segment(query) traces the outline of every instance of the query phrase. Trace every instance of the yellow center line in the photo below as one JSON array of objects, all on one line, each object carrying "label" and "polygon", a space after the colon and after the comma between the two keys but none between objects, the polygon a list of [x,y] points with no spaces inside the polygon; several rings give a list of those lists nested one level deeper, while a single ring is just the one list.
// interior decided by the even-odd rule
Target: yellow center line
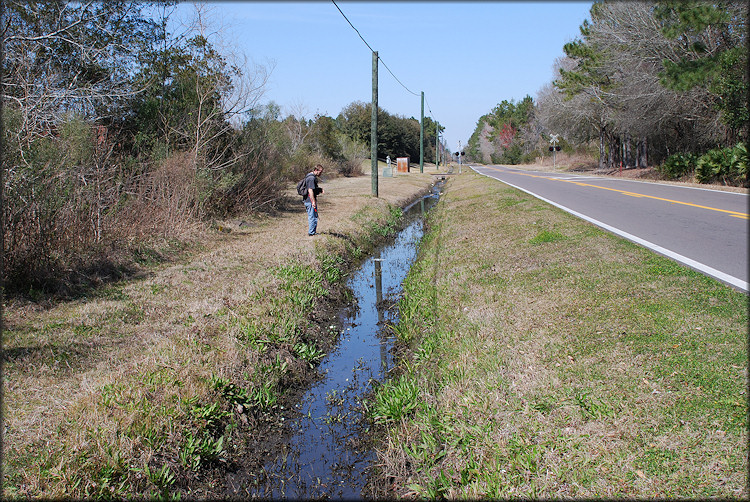
[{"label": "yellow center line", "polygon": [[[748,214],[735,211],[726,210],[707,206],[680,201],[659,197],[636,193],[617,189],[599,186],[578,181],[563,179],[547,176],[529,174],[517,172],[512,173],[532,177],[572,183],[584,187],[589,187],[612,191],[633,197],[648,198],[661,201],[704,209],[725,213],[737,218],[748,219]],[[502,172],[508,172],[495,168],[490,168]]]}]

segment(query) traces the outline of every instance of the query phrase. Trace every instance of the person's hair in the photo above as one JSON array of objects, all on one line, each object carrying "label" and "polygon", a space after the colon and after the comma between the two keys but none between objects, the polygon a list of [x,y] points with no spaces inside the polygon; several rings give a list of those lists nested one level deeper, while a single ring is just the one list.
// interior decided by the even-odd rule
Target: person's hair
[{"label": "person's hair", "polygon": [[321,164],[317,164],[319,165],[316,165],[314,170],[322,170],[320,171],[324,170],[323,166]]}]

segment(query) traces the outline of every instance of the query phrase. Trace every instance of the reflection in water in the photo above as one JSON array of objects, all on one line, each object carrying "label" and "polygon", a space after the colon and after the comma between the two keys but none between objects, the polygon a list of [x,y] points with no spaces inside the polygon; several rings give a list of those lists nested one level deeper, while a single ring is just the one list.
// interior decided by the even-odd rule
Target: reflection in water
[{"label": "reflection in water", "polygon": [[[380,252],[378,252],[376,257],[373,258],[375,279],[376,299],[376,309],[378,313],[378,325],[382,327],[384,318],[384,310],[382,290],[382,267],[381,263]],[[387,344],[381,341],[380,345],[381,361],[381,372],[385,372],[388,368],[387,353]]]},{"label": "reflection in water", "polygon": [[368,468],[375,459],[374,452],[362,447],[359,438],[366,424],[363,419],[361,402],[374,380],[382,380],[393,365],[392,344],[383,327],[396,321],[397,312],[389,308],[400,293],[402,283],[415,257],[418,244],[423,232],[421,215],[437,200],[436,195],[428,198],[426,208],[424,199],[406,209],[407,224],[392,244],[383,247],[363,263],[347,283],[356,299],[356,308],[341,313],[342,336],[336,349],[323,360],[319,368],[324,377],[306,393],[297,408],[297,415],[290,425],[292,435],[287,447],[261,472],[234,473],[228,480],[227,493],[231,496],[256,496],[276,498],[360,498]]}]

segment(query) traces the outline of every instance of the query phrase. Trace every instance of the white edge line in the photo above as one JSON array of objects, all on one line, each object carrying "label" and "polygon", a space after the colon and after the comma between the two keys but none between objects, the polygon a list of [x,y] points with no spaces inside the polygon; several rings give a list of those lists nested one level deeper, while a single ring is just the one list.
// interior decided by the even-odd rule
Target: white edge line
[{"label": "white edge line", "polygon": [[[518,172],[531,172],[537,174],[552,175],[559,174],[568,176],[572,176],[575,178],[553,178],[556,179],[579,179],[581,178],[593,180],[614,181],[621,181],[653,185],[669,186],[684,189],[688,189],[715,192],[716,193],[740,195],[741,196],[750,197],[750,193],[729,191],[703,187],[686,186],[672,183],[659,183],[651,181],[625,178],[617,178],[585,174],[547,172],[541,171],[526,171],[521,169],[517,169]],[[469,166],[473,169],[475,166]]]},{"label": "white edge line", "polygon": [[747,293],[750,289],[750,283],[725,273],[689,258],[638,237],[604,223],[552,201],[520,187],[478,171],[474,166],[469,166],[477,173],[503,183],[514,188],[522,191],[538,199],[548,203],[597,226],[622,237],[645,247],[714,278],[738,288]]}]

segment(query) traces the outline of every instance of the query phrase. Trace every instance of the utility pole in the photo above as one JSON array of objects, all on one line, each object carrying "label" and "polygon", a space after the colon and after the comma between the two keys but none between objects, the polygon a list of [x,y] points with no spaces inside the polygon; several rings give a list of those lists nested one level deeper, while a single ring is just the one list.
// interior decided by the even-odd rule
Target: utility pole
[{"label": "utility pole", "polygon": [[421,95],[421,108],[420,131],[420,173],[423,173],[424,163],[424,93],[422,90]]},{"label": "utility pole", "polygon": [[372,102],[371,125],[371,173],[372,195],[377,198],[378,196],[378,172],[377,147],[378,137],[377,132],[378,92],[378,51],[372,51]]},{"label": "utility pole", "polygon": [[439,169],[439,163],[440,159],[439,150],[439,124],[436,120],[435,125],[436,123],[436,170]]}]

